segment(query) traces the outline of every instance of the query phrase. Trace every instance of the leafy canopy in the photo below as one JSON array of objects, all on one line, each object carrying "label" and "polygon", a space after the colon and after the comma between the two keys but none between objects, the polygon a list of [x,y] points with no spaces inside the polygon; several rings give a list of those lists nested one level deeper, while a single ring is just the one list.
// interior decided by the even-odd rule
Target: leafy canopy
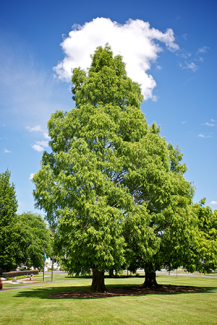
[{"label": "leafy canopy", "polygon": [[43,268],[44,262],[44,249],[47,256],[52,256],[52,238],[51,231],[46,228],[46,224],[42,217],[34,213],[29,212],[25,212],[17,216],[18,218],[17,222],[20,236],[20,244],[22,245],[23,255],[23,263],[29,267],[33,266],[35,268]]},{"label": "leafy canopy", "polygon": [[189,247],[192,236],[193,219],[188,207],[192,197],[192,186],[182,177],[186,167],[180,164],[182,156],[179,149],[175,149],[159,135],[160,128],[154,123],[149,127],[140,108],[143,99],[139,85],[127,77],[124,64],[120,55],[114,57],[110,48],[107,44],[104,48],[98,47],[92,57],[92,63],[87,73],[79,68],[73,70],[72,83],[72,92],[76,107],[68,112],[56,111],[48,122],[51,153],[44,152],[41,163],[41,168],[33,178],[36,188],[34,192],[36,206],[45,210],[50,224],[57,226],[56,239],[58,248],[67,269],[71,272],[78,272],[92,268],[102,271],[106,269],[117,268],[134,263],[139,260],[139,264],[151,263],[157,269],[163,263],[174,266],[181,263],[185,252]]},{"label": "leafy canopy", "polygon": [[203,198],[200,202],[192,205],[192,211],[197,219],[197,224],[195,230],[197,235],[194,242],[190,250],[190,256],[188,262],[191,266],[191,271],[197,270],[205,273],[209,273],[216,269],[217,265],[217,210],[214,211],[208,206],[205,207],[206,198]]},{"label": "leafy canopy", "polygon": [[16,267],[18,263],[22,260],[23,256],[22,251],[19,246],[19,236],[17,230],[17,218],[16,213],[18,205],[17,202],[15,190],[15,185],[10,183],[10,173],[8,169],[4,173],[0,174],[0,271],[8,271]]}]

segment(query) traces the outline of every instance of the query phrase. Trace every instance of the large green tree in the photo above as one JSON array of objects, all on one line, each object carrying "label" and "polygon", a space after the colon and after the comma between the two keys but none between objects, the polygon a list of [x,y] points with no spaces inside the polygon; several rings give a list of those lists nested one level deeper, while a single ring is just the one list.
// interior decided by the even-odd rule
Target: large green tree
[{"label": "large green tree", "polygon": [[8,169],[4,173],[0,174],[0,273],[4,271],[9,271],[15,268],[22,261],[23,257],[23,253],[20,247],[19,242],[19,238],[17,223],[17,217],[16,213],[18,204],[17,203],[16,195],[15,190],[15,185],[10,183],[10,173]]},{"label": "large green tree", "polygon": [[124,64],[120,56],[113,57],[110,46],[96,48],[90,69],[86,72],[79,68],[73,70],[72,81],[73,85],[72,92],[76,107],[68,112],[58,111],[52,115],[48,123],[52,153],[43,152],[41,168],[33,178],[36,187],[34,194],[36,205],[46,211],[47,218],[51,225],[57,225],[56,239],[66,267],[69,272],[78,272],[93,269],[93,279],[91,289],[95,291],[106,291],[104,283],[104,270],[117,269],[130,264],[139,259],[146,269],[146,285],[155,284],[155,271],[164,263],[173,266],[182,262],[185,250],[187,250],[192,239],[192,231],[193,219],[188,207],[192,197],[192,187],[183,177],[186,166],[180,164],[180,152],[167,143],[159,134],[159,128],[154,124],[149,127],[140,108],[143,98],[139,85],[127,77]]},{"label": "large green tree", "polygon": [[25,212],[17,216],[18,218],[17,223],[18,227],[18,231],[20,236],[19,242],[23,252],[23,262],[26,266],[30,267],[39,268],[43,268],[44,262],[44,250],[47,256],[52,256],[53,252],[52,245],[52,235],[50,230],[46,228],[46,223],[40,215],[33,213],[29,212]]},{"label": "large green tree", "polygon": [[217,210],[212,211],[212,210],[209,206],[205,206],[206,198],[203,198],[200,202],[192,205],[192,212],[197,220],[195,231],[196,234],[195,239],[191,246],[189,250],[188,258],[186,260],[185,267],[191,271],[195,271],[195,270],[206,273],[210,273],[217,268]]},{"label": "large green tree", "polygon": [[[148,228],[152,229],[153,235],[150,242],[145,245],[146,254],[144,254],[143,238],[140,236],[140,232],[145,230],[141,223],[140,230],[134,229],[130,223],[126,230],[126,239],[130,265],[129,269],[134,270],[138,267],[143,267],[145,270],[145,281],[143,285],[148,287],[157,285],[156,278],[156,271],[164,267],[170,270],[176,268],[186,262],[186,256],[189,256],[189,249],[196,237],[195,228],[197,220],[191,209],[192,198],[194,190],[190,183],[184,179],[183,174],[187,169],[185,164],[181,164],[182,156],[178,147],[175,150],[171,144],[166,144],[165,140],[159,136],[159,128],[153,125],[150,129],[150,133],[141,140],[143,145],[140,152],[144,154],[137,160],[136,153],[132,163],[132,167],[128,177],[128,181],[127,185],[130,191],[133,195],[136,203],[146,207],[146,211],[148,214]],[[153,247],[150,254],[147,252]]]}]

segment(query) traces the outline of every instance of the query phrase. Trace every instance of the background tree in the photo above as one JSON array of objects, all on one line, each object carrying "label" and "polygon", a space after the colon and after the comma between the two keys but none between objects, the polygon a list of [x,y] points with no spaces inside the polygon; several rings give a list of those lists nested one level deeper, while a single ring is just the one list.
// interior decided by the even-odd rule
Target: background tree
[{"label": "background tree", "polygon": [[106,291],[104,283],[104,270],[120,268],[124,265],[128,265],[139,258],[146,271],[146,285],[156,285],[155,272],[164,262],[173,266],[180,264],[183,258],[183,252],[187,249],[192,236],[190,229],[193,223],[193,219],[188,207],[192,197],[192,187],[183,177],[184,165],[179,164],[180,154],[165,142],[159,135],[159,128],[154,124],[149,128],[140,107],[143,98],[139,85],[127,77],[124,64],[120,56],[113,57],[110,47],[106,45],[104,49],[99,46],[92,57],[92,64],[87,73],[79,69],[74,69],[72,79],[73,86],[72,91],[77,108],[67,112],[58,111],[52,115],[48,123],[52,153],[43,152],[41,168],[33,178],[36,188],[34,194],[36,206],[45,210],[50,224],[57,224],[56,240],[60,254],[64,259],[65,268],[70,272],[79,272],[93,268],[93,279],[91,289],[95,291]]},{"label": "background tree", "polygon": [[15,185],[10,183],[10,173],[7,169],[4,173],[0,174],[0,273],[4,271],[9,271],[15,268],[23,259],[23,253],[19,245],[19,236],[18,232],[16,211],[18,206],[16,196],[15,189]]},{"label": "background tree", "polygon": [[43,268],[44,264],[44,249],[47,256],[51,257],[53,253],[52,242],[52,235],[50,230],[46,228],[46,223],[40,215],[34,213],[28,212],[24,212],[18,216],[17,225],[18,223],[18,230],[20,237],[19,243],[22,248],[23,252],[23,262],[26,266],[30,267],[39,268]]},{"label": "background tree", "polygon": [[200,202],[192,205],[192,211],[197,219],[197,223],[195,229],[196,237],[189,250],[189,253],[186,259],[185,263],[185,267],[192,272],[196,270],[202,272],[206,273],[210,273],[217,268],[217,210],[214,211],[208,206],[205,207],[206,198],[203,198]]}]

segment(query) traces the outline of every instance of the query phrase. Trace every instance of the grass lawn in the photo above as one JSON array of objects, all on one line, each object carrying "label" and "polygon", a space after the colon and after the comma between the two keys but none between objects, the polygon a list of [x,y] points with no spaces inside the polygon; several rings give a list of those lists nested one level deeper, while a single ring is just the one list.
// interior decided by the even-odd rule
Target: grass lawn
[{"label": "grass lawn", "polygon": [[[71,278],[64,274],[57,276],[58,280],[62,278],[64,281],[39,285],[30,288],[20,287],[19,289],[0,291],[0,324],[73,324],[128,324],[132,325],[141,324],[204,324],[217,324],[217,279],[167,276],[157,276],[158,284],[185,285],[201,287],[207,288],[204,292],[173,294],[162,294],[103,298],[89,299],[60,299],[48,297],[51,293],[76,289],[87,289],[91,283],[91,279]],[[143,281],[143,277],[138,278],[118,279],[105,279],[107,287],[111,286],[128,285],[140,285]]]}]

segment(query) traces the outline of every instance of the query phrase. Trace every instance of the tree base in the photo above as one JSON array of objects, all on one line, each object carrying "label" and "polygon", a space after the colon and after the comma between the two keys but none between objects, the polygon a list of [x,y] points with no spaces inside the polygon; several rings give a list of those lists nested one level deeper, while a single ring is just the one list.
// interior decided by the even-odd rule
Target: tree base
[{"label": "tree base", "polygon": [[107,292],[107,288],[105,287],[104,278],[104,271],[102,271],[102,272],[95,269],[93,269],[92,285],[91,286],[90,291],[98,293],[96,292],[102,293]]},{"label": "tree base", "polygon": [[145,271],[145,279],[144,283],[139,286],[142,288],[156,288],[160,287],[160,284],[159,286],[156,280],[156,274],[155,272],[151,272]]}]

